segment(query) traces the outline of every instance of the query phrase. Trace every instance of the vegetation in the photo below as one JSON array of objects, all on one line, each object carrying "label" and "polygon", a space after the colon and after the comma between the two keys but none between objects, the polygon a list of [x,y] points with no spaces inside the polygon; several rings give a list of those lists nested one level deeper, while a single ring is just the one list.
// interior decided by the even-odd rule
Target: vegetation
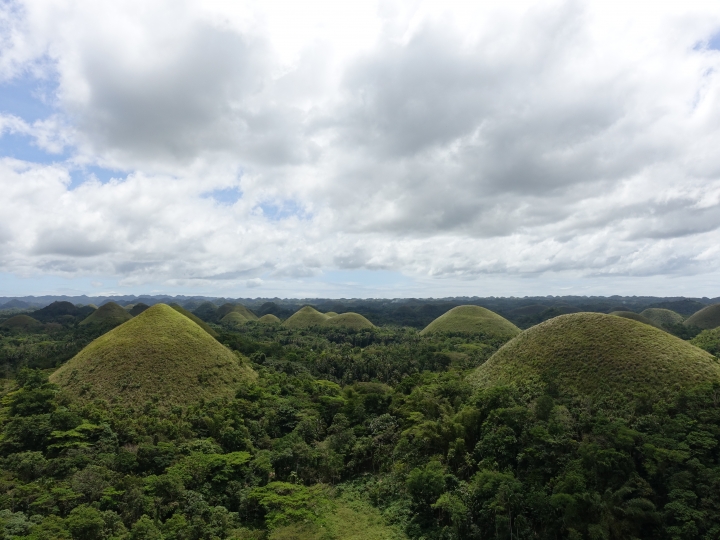
[{"label": "vegetation", "polygon": [[708,353],[682,340],[653,327],[625,318],[599,314],[581,313],[557,317],[523,332],[504,346],[473,374],[472,379],[475,384],[485,387],[513,385],[534,393],[548,384],[555,385],[568,395],[599,395],[643,393],[652,394],[678,386],[687,388],[700,384],[720,382],[720,364]]},{"label": "vegetation", "polygon": [[259,318],[258,321],[259,323],[268,324],[281,324],[281,320],[279,318],[272,314],[266,314]]},{"label": "vegetation", "polygon": [[329,317],[326,315],[309,306],[305,306],[298,311],[286,320],[283,325],[288,328],[295,329],[306,328],[323,324]]},{"label": "vegetation", "polygon": [[323,324],[332,327],[342,327],[349,328],[357,330],[374,328],[374,325],[366,318],[356,313],[349,312],[339,315],[335,315],[325,320]]},{"label": "vegetation", "polygon": [[704,330],[692,339],[690,342],[694,345],[716,356],[720,357],[720,328],[717,328],[709,330]]},{"label": "vegetation", "polygon": [[80,325],[100,325],[108,328],[112,328],[131,319],[132,315],[126,310],[124,308],[113,302],[109,302],[94,311],[86,318],[80,322]]},{"label": "vegetation", "polygon": [[633,320],[645,324],[656,327],[661,327],[653,321],[640,314],[634,312],[626,311],[615,311],[610,313],[610,315],[621,317]]},{"label": "vegetation", "polygon": [[711,329],[720,327],[720,303],[708,306],[702,309],[691,316],[685,321],[685,326],[693,326],[702,329]]},{"label": "vegetation", "polygon": [[202,328],[204,330],[213,337],[218,337],[218,333],[212,328],[202,320],[192,313],[186,310],[181,306],[177,304],[173,303],[170,307],[186,317]]},{"label": "vegetation", "polygon": [[1,328],[12,330],[29,331],[42,327],[41,323],[35,319],[25,314],[19,314],[21,315],[16,315],[6,320],[0,324]]},{"label": "vegetation", "polygon": [[466,334],[479,334],[494,338],[504,338],[508,339],[520,333],[519,329],[513,324],[495,313],[479,306],[468,306],[455,307],[436,319],[420,332],[424,335],[439,333]]},{"label": "vegetation", "polygon": [[52,374],[51,381],[68,391],[73,397],[87,402],[99,398],[127,405],[141,405],[151,399],[166,406],[191,403],[203,398],[207,399],[233,394],[237,384],[251,376],[253,371],[244,365],[242,359],[208,336],[206,332],[190,320],[164,304],[157,304],[137,317],[101,336]]},{"label": "vegetation", "polygon": [[670,329],[677,325],[683,324],[684,317],[678,313],[668,309],[658,308],[649,308],[642,311],[640,315],[653,322],[655,325],[664,329]]}]

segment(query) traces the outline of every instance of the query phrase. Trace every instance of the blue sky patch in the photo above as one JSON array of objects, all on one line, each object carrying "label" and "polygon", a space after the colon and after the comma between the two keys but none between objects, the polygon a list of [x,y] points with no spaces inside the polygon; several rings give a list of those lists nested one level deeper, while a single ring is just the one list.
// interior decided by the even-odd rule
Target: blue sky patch
[{"label": "blue sky patch", "polygon": [[220,204],[229,206],[235,204],[242,196],[242,191],[236,187],[231,188],[217,189],[203,194],[203,197],[207,198],[211,198]]},{"label": "blue sky patch", "polygon": [[303,207],[293,200],[277,200],[273,201],[267,201],[260,204],[257,207],[263,210],[263,215],[272,221],[280,221],[292,217],[297,217],[300,219],[308,219],[312,216],[307,213]]},{"label": "blue sky patch", "polygon": [[4,114],[10,114],[20,117],[29,123],[46,118],[57,111],[53,105],[57,89],[57,81],[38,79],[28,74],[22,77],[0,84],[0,112]]}]

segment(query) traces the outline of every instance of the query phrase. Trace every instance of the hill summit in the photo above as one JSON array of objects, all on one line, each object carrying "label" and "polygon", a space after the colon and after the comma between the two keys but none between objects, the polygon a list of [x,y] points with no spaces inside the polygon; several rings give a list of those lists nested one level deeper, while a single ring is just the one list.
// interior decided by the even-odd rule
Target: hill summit
[{"label": "hill summit", "polygon": [[114,302],[109,302],[94,311],[79,324],[83,325],[116,326],[129,320],[133,317],[128,311],[116,303]]},{"label": "hill summit", "polygon": [[720,327],[720,304],[714,304],[704,308],[690,316],[684,323],[688,326],[695,326],[702,329],[711,329]]},{"label": "hill summit", "polygon": [[483,307],[472,305],[464,305],[453,308],[433,321],[419,333],[423,335],[438,333],[480,334],[490,338],[510,339],[520,333],[520,329],[512,323],[499,315]]},{"label": "hill summit", "polygon": [[102,398],[129,405],[141,404],[156,395],[162,404],[188,404],[203,398],[209,399],[232,394],[235,384],[255,375],[251,369],[242,365],[237,357],[191,320],[167,305],[157,304],[124,324],[117,327],[92,342],[75,356],[51,375],[50,380],[82,399]]},{"label": "hill summit", "polygon": [[375,327],[372,322],[360,314],[352,312],[347,312],[342,314],[331,316],[325,320],[323,324],[324,326],[348,328],[354,330],[371,329]]},{"label": "hill summit", "polygon": [[283,325],[289,328],[295,329],[306,328],[308,327],[322,325],[329,317],[310,306],[305,306],[299,310],[286,320]]},{"label": "hill summit", "polygon": [[563,392],[571,394],[604,394],[616,391],[624,392],[653,391],[672,387],[676,384],[687,387],[706,382],[720,381],[720,366],[712,355],[680,339],[654,327],[627,318],[595,313],[580,313],[556,317],[527,330],[504,345],[484,364],[477,368],[470,380],[482,387],[513,384],[538,389],[552,379]]}]

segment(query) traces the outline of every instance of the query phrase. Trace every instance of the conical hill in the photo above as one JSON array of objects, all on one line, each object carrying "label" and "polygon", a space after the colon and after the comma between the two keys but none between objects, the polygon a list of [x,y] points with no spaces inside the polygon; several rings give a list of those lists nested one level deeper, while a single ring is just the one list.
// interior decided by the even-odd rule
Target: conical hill
[{"label": "conical hill", "polygon": [[305,306],[299,310],[286,320],[283,324],[285,327],[294,329],[305,328],[313,326],[321,325],[329,318],[324,314],[309,306]]},{"label": "conical hill", "polygon": [[245,316],[238,312],[233,311],[228,313],[221,319],[221,323],[229,326],[234,327],[242,325],[248,322],[248,320]]},{"label": "conical hill", "polygon": [[189,404],[202,398],[209,399],[232,394],[237,383],[255,375],[251,369],[242,365],[237,357],[191,320],[167,305],[157,304],[124,324],[117,327],[95,340],[51,375],[50,380],[81,399],[101,398],[129,405],[141,404],[156,395],[162,404]]},{"label": "conical hill", "polygon": [[136,316],[148,309],[150,307],[146,304],[142,303],[136,303],[129,311],[130,315],[135,316]]},{"label": "conical hill", "polygon": [[264,315],[258,319],[258,322],[264,324],[281,324],[281,320],[276,316],[272,314],[266,314]]},{"label": "conical hill", "polygon": [[206,323],[194,314],[186,310],[178,304],[173,303],[168,306],[170,307],[194,322],[209,334],[213,337],[218,337],[219,334]]},{"label": "conical hill", "polygon": [[688,326],[694,326],[703,329],[711,329],[720,327],[720,304],[714,304],[704,308],[690,316],[684,323]]},{"label": "conical hill", "polygon": [[94,311],[79,324],[84,325],[111,326],[116,326],[129,320],[133,317],[128,311],[116,303],[114,302],[108,302]]},{"label": "conical hill", "polygon": [[425,335],[436,333],[478,334],[490,338],[510,339],[520,333],[520,329],[512,323],[499,315],[483,307],[471,305],[466,305],[453,308],[433,321],[419,333]]},{"label": "conical hill", "polygon": [[259,318],[247,308],[241,304],[226,303],[221,306],[217,309],[216,316],[218,320],[222,320],[226,315],[232,312],[236,312],[240,314],[247,320],[256,320]]},{"label": "conical hill", "polygon": [[339,327],[357,330],[367,329],[371,329],[375,327],[368,319],[361,315],[353,312],[348,312],[338,315],[336,315],[325,320],[323,324],[324,326]]},{"label": "conical hill", "polygon": [[678,324],[682,324],[684,320],[683,316],[669,309],[659,308],[648,308],[641,312],[640,315],[655,323],[659,327],[667,329]]},{"label": "conical hill", "polygon": [[588,395],[621,392],[659,391],[679,385],[687,387],[706,382],[720,381],[720,364],[708,353],[660,329],[625,318],[596,313],[580,313],[556,317],[527,330],[507,343],[473,373],[470,380],[479,386],[516,385],[538,390],[552,380],[563,393]]},{"label": "conical hill", "polygon": [[640,314],[634,312],[628,311],[615,311],[610,313],[610,315],[621,317],[633,320],[652,326],[659,327],[656,323]]},{"label": "conical hill", "polygon": [[42,323],[31,317],[24,314],[20,314],[9,318],[0,324],[1,328],[20,331],[30,331],[42,327]]}]

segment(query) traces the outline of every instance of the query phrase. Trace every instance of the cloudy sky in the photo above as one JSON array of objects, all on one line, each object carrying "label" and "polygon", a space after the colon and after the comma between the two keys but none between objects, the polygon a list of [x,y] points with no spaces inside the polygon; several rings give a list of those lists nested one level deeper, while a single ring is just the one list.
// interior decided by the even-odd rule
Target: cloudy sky
[{"label": "cloudy sky", "polygon": [[241,297],[414,297],[588,294],[720,296],[720,6],[715,2],[600,2],[322,1],[200,1],[0,1],[0,295],[143,293],[202,294]]}]

